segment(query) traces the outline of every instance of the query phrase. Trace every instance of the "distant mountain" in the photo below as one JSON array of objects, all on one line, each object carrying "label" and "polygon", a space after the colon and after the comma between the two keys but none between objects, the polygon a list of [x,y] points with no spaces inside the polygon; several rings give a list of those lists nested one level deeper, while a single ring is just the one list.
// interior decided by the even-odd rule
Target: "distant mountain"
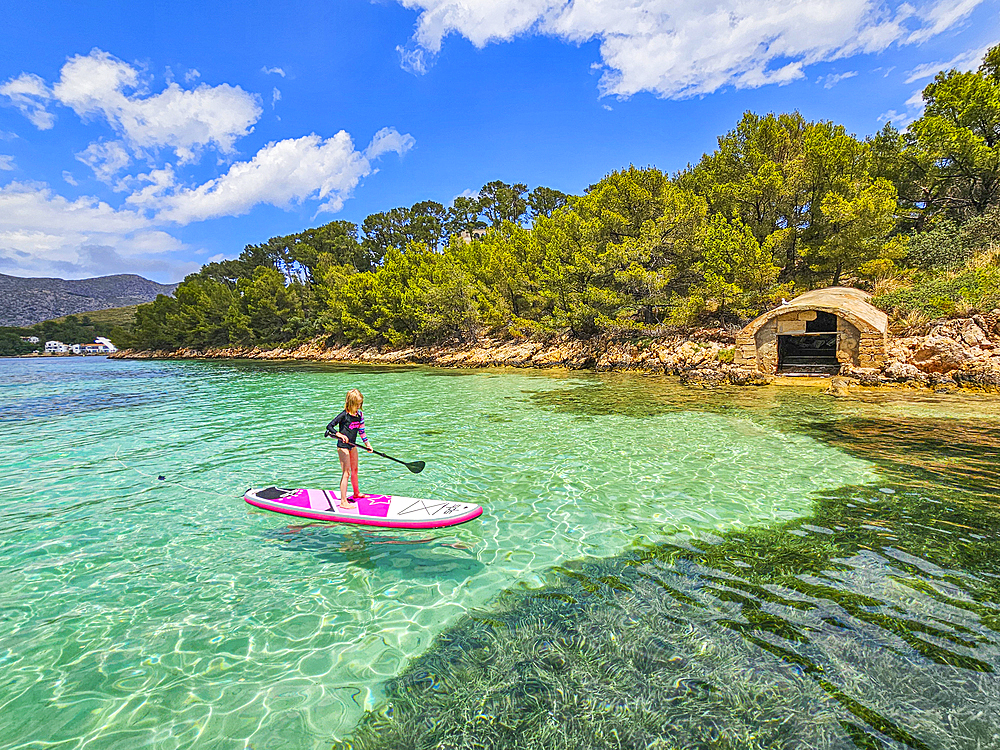
[{"label": "distant mountain", "polygon": [[52,278],[24,278],[0,274],[0,326],[26,326],[70,314],[77,314],[150,302],[160,294],[172,295],[178,284],[161,284],[133,274],[122,274],[78,280],[67,280]]}]

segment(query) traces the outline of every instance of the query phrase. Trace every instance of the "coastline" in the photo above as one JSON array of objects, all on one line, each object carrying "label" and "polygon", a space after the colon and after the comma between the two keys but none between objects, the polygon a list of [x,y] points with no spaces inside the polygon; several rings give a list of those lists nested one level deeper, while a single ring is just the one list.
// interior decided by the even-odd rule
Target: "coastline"
[{"label": "coastline", "polygon": [[[107,356],[112,359],[242,359],[394,365],[425,365],[448,368],[471,368],[506,367],[536,369],[557,368],[603,372],[621,371],[678,376],[683,384],[702,387],[723,385],[754,386],[787,383],[790,379],[762,373],[754,369],[734,365],[731,361],[737,332],[713,327],[649,337],[602,334],[584,340],[564,334],[544,340],[505,340],[485,338],[477,341],[391,348],[342,345],[326,346],[322,338],[291,347],[214,347],[205,349],[149,350],[124,349]],[[890,338],[888,360],[879,368],[859,368],[844,364],[839,375],[828,378],[814,378],[817,384],[828,384],[831,395],[843,395],[854,385],[869,387],[897,385],[945,390],[957,387],[1000,393],[1000,311],[987,317],[933,321],[924,335]],[[803,383],[813,379],[795,378],[793,382]]]}]

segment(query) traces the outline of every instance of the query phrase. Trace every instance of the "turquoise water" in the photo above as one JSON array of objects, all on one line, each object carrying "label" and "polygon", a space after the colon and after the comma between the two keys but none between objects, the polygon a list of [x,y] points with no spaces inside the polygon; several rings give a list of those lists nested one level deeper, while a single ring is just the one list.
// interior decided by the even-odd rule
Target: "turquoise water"
[{"label": "turquoise water", "polygon": [[[468,627],[469,616],[503,607],[515,592],[558,592],[552,576],[591,560],[614,560],[641,550],[694,549],[762,529],[782,529],[781,540],[830,536],[813,530],[818,505],[847,491],[877,498],[954,481],[947,465],[920,476],[892,476],[898,442],[879,452],[880,430],[850,434],[846,427],[876,416],[883,424],[989,418],[990,400],[870,396],[845,402],[817,397],[815,390],[770,389],[721,393],[685,390],[667,380],[640,376],[286,365],[245,362],[131,362],[76,358],[0,360],[0,462],[10,485],[0,501],[0,747],[320,748],[351,735],[368,710],[376,717],[407,667],[435,654],[437,640]],[[484,516],[464,526],[428,532],[377,531],[307,523],[253,509],[241,500],[249,485],[334,487],[339,473],[332,443],[319,437],[351,386],[366,393],[366,420],[374,447],[404,459],[428,461],[420,476],[376,457],[362,455],[362,490],[482,503]],[[891,574],[867,570],[847,585],[890,599]],[[977,625],[982,664],[999,664],[992,630]],[[917,619],[942,616],[922,601]],[[868,452],[850,449],[854,439],[876,445]],[[729,666],[747,655],[728,651]]]}]

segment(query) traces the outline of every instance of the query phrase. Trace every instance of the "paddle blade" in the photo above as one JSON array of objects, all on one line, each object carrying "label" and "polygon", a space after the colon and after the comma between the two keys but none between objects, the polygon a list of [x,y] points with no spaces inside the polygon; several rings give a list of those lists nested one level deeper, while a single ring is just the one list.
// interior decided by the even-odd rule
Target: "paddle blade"
[{"label": "paddle blade", "polygon": [[425,462],[421,461],[414,462],[410,462],[405,464],[408,469],[413,473],[419,473],[423,470],[425,466]]}]

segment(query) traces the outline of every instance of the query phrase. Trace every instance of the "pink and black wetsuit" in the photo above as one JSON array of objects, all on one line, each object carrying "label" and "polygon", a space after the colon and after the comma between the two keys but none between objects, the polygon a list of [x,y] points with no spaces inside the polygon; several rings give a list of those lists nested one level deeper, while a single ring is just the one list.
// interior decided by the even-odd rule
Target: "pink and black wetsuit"
[{"label": "pink and black wetsuit", "polygon": [[338,439],[338,448],[348,448],[361,442],[367,442],[363,414],[360,410],[357,415],[351,415],[345,409],[333,419],[327,426],[326,430],[331,436],[338,431],[349,438],[349,443]]}]

